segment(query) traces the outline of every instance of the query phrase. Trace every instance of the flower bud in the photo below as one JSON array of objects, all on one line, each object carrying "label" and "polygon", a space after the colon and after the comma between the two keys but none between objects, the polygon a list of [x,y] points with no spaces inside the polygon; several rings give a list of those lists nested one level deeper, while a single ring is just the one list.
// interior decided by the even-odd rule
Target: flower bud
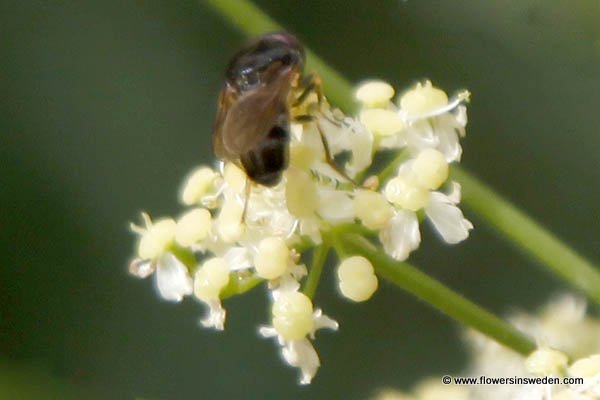
[{"label": "flower bud", "polygon": [[387,106],[390,100],[394,95],[394,88],[386,82],[382,81],[368,81],[358,87],[355,93],[355,98],[367,107],[371,108],[382,107],[382,108]]},{"label": "flower bud", "polygon": [[183,215],[177,222],[175,233],[175,241],[180,245],[185,247],[201,241],[206,237],[210,229],[212,220],[211,219],[211,215],[209,211],[203,208],[195,208]]},{"label": "flower bud", "polygon": [[200,167],[193,171],[186,180],[181,193],[181,201],[186,205],[193,205],[198,203],[203,195],[207,193],[211,188],[216,177],[217,177],[217,173],[208,167]]},{"label": "flower bud", "polygon": [[425,207],[429,204],[430,196],[430,191],[418,185],[407,177],[401,176],[397,176],[388,182],[385,187],[384,193],[387,200],[406,210],[415,211]]},{"label": "flower bud", "polygon": [[218,299],[220,291],[229,283],[229,269],[224,259],[217,257],[208,260],[196,271],[194,279],[194,293],[197,298],[203,301],[208,302],[212,300]]},{"label": "flower bud", "polygon": [[356,302],[368,300],[376,290],[378,286],[378,280],[374,273],[373,267],[369,260],[361,256],[353,256],[342,261],[338,268],[337,273],[341,293],[346,297]]},{"label": "flower bud", "polygon": [[311,178],[309,174],[297,168],[290,167],[286,172],[287,182],[285,190],[286,201],[289,212],[293,215],[299,218],[308,217],[313,215],[318,205],[317,187],[315,183]]},{"label": "flower bud", "polygon": [[393,135],[403,130],[405,126],[398,113],[390,110],[382,109],[366,109],[361,112],[359,116],[360,122],[370,131],[376,136],[384,137]]},{"label": "flower bud", "polygon": [[428,189],[436,189],[442,185],[447,180],[449,171],[449,167],[444,155],[439,151],[428,147],[420,152],[412,165],[412,172],[416,183]]},{"label": "flower bud", "polygon": [[254,258],[254,265],[258,275],[259,276],[265,279],[275,279],[281,276],[286,271],[289,255],[289,250],[284,240],[277,237],[270,237],[262,240],[258,246],[258,251]]},{"label": "flower bud", "polygon": [[155,259],[162,255],[172,243],[175,235],[176,225],[175,221],[169,218],[160,220],[148,227],[146,231],[142,236],[139,242],[138,249],[138,254],[141,259]]},{"label": "flower bud", "polygon": [[566,369],[568,361],[568,357],[562,352],[548,348],[541,348],[530,354],[525,361],[525,364],[527,371],[535,375],[541,376],[556,375],[562,375]]},{"label": "flower bud", "polygon": [[355,195],[353,202],[354,213],[358,219],[360,219],[364,226],[370,229],[376,230],[381,229],[386,226],[393,214],[392,208],[384,196],[378,192],[367,190],[358,190]]},{"label": "flower bud", "polygon": [[299,292],[282,292],[275,301],[272,307],[273,325],[277,332],[286,340],[300,340],[314,329],[313,309],[311,300],[305,295]]},{"label": "flower bud", "polygon": [[425,81],[423,84],[419,83],[411,90],[402,95],[399,102],[401,110],[411,114],[416,114],[416,115],[429,113],[448,104],[448,97],[445,92],[438,88],[432,86],[431,81]]}]

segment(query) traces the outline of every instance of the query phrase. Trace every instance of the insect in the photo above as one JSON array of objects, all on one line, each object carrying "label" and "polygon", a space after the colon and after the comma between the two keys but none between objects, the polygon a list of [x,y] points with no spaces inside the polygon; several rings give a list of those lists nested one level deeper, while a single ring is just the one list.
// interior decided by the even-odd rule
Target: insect
[{"label": "insect", "polygon": [[[303,77],[303,69],[305,62],[305,53],[302,45],[296,37],[286,32],[276,32],[262,35],[253,40],[234,55],[227,68],[225,82],[220,94],[217,113],[212,136],[213,151],[217,158],[227,161],[233,161],[242,167],[251,181],[271,188],[280,182],[283,174],[289,163],[290,117],[292,108],[303,103],[311,93],[316,92],[319,103],[322,99],[320,79],[314,73]],[[321,131],[321,135],[327,160],[333,164],[325,138]],[[296,118],[304,122],[313,119],[311,115],[304,115]],[[246,184],[247,200],[251,185]]]}]

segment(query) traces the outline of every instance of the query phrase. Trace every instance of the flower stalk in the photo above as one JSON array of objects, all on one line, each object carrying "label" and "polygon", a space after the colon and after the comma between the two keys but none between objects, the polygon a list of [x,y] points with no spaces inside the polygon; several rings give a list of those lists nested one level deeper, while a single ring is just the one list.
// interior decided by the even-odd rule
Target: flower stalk
[{"label": "flower stalk", "polygon": [[480,332],[511,349],[525,356],[535,350],[536,346],[532,340],[511,325],[455,292],[408,263],[395,261],[383,253],[378,251],[367,241],[362,237],[352,234],[342,234],[340,242],[344,243],[344,247],[354,253],[362,255],[371,261],[378,275],[383,277],[395,285],[414,295],[455,320]]}]

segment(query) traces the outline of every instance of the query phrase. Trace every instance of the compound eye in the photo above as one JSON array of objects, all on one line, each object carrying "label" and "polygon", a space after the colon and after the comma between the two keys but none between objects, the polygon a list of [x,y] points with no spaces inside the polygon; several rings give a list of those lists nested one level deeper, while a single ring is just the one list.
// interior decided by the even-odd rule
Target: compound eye
[{"label": "compound eye", "polygon": [[256,71],[249,71],[240,75],[236,82],[239,89],[244,90],[250,89],[260,84],[260,73]]}]

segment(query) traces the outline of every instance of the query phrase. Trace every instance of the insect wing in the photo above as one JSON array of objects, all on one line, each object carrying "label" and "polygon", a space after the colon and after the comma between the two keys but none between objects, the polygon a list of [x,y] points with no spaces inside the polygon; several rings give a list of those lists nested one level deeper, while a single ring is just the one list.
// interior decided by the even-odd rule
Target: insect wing
[{"label": "insect wing", "polygon": [[281,77],[268,85],[262,86],[243,92],[229,105],[223,109],[225,114],[215,133],[215,152],[219,157],[219,149],[224,158],[232,160],[239,158],[242,154],[252,149],[261,142],[275,125],[288,125],[287,98],[289,83],[285,77]]}]

